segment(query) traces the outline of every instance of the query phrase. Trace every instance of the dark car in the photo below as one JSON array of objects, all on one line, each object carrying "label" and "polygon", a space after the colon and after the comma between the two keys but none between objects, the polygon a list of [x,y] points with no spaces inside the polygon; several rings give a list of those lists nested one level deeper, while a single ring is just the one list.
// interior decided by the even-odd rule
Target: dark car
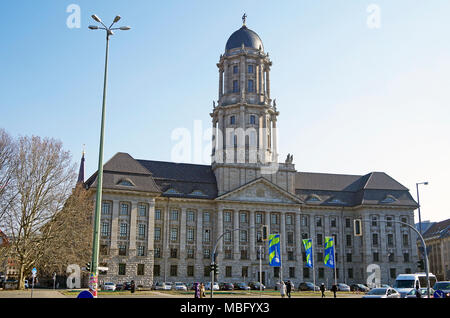
[{"label": "dark car", "polygon": [[221,282],[223,283],[219,283],[219,286],[220,290],[234,290],[234,288],[235,288],[233,284],[228,282]]},{"label": "dark car", "polygon": [[234,289],[241,290],[250,290],[250,288],[247,284],[243,282],[238,282],[240,283],[235,283],[234,285]]},{"label": "dark car", "polygon": [[131,290],[131,283],[129,282],[126,282],[118,284],[116,286],[116,291],[121,290]]},{"label": "dark car", "polygon": [[251,290],[261,290],[259,289],[265,290],[265,286],[259,282],[251,282],[247,285],[249,286]]},{"label": "dark car", "polygon": [[318,291],[321,289],[317,286],[314,286],[314,284],[310,282],[303,282],[299,284],[298,289],[300,291]]},{"label": "dark car", "polygon": [[366,286],[362,284],[353,284],[350,286],[350,290],[352,291],[365,292],[365,293],[371,291],[369,290],[371,289]]}]

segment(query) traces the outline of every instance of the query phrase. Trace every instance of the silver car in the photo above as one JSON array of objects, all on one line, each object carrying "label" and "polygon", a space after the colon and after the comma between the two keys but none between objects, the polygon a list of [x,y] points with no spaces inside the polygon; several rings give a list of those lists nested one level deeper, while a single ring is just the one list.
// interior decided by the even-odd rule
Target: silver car
[{"label": "silver car", "polygon": [[401,298],[399,293],[393,288],[374,288],[361,298]]},{"label": "silver car", "polygon": [[[406,294],[406,298],[417,298],[416,293],[416,291],[417,290],[413,289],[408,293]],[[428,298],[427,288],[420,288],[421,298]],[[434,291],[431,287],[430,290],[430,298],[433,298]]]}]

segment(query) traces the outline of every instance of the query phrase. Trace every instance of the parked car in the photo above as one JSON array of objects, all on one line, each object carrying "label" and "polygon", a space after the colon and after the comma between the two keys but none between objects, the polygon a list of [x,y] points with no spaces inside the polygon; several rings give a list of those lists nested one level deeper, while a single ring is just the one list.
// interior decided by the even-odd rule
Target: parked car
[{"label": "parked car", "polygon": [[250,287],[244,282],[238,282],[240,283],[236,283],[234,284],[235,288],[235,289],[240,290],[250,290]]},{"label": "parked car", "polygon": [[[220,290],[219,284],[216,282],[214,282],[213,288],[213,292],[215,290]],[[205,285],[205,290],[211,290],[211,282],[207,282]]]},{"label": "parked car", "polygon": [[162,290],[163,288],[163,283],[159,282],[155,282],[152,286],[152,290]]},{"label": "parked car", "polygon": [[223,283],[219,283],[220,290],[234,290],[234,285],[232,283],[226,282],[221,282]]},{"label": "parked car", "polygon": [[371,291],[369,290],[371,289],[366,286],[362,284],[352,284],[350,287],[350,291],[365,292],[365,293]]},{"label": "parked car", "polygon": [[446,298],[449,298],[450,296],[450,281],[439,281],[441,282],[436,282],[433,287],[434,290],[440,290],[444,292]]},{"label": "parked car", "polygon": [[162,290],[172,290],[173,286],[173,283],[171,282],[163,282],[162,285]]},{"label": "parked car", "polygon": [[107,282],[102,285],[102,290],[109,291],[115,291],[116,289],[116,285],[112,282]]},{"label": "parked car", "polygon": [[247,285],[249,286],[251,290],[260,290],[262,287],[262,290],[265,290],[265,286],[259,282],[251,282]]},{"label": "parked car", "polygon": [[350,292],[350,286],[346,284],[342,283],[337,283],[337,290],[340,291],[346,291]]},{"label": "parked car", "polygon": [[298,290],[301,291],[318,291],[321,289],[318,286],[313,284],[314,283],[308,282],[301,282],[298,287]]},{"label": "parked car", "polygon": [[400,293],[393,288],[374,288],[361,298],[401,298]]},{"label": "parked car", "polygon": [[[421,298],[428,298],[427,288],[420,288]],[[407,294],[406,293],[406,298],[417,298],[416,294],[416,290],[414,289]],[[434,290],[435,289],[430,288],[430,298],[433,298]]]},{"label": "parked car", "polygon": [[187,286],[182,282],[175,282],[174,289],[177,290],[187,291]]},{"label": "parked car", "polygon": [[393,287],[387,284],[381,284],[381,286],[379,287],[384,288],[393,288]]}]

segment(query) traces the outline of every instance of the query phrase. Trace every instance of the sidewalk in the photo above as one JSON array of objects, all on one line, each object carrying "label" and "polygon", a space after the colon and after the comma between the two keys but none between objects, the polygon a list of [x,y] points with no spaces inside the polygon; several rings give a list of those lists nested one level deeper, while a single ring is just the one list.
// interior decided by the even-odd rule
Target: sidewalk
[{"label": "sidewalk", "polygon": [[[27,289],[29,290],[0,290],[0,298],[31,298],[31,289]],[[33,292],[33,298],[67,298],[57,290],[47,289],[34,289]]]}]

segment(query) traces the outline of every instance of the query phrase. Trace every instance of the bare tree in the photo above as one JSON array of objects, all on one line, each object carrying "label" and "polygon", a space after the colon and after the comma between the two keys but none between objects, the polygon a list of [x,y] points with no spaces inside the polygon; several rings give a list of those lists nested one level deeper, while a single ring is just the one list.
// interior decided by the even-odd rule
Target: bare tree
[{"label": "bare tree", "polygon": [[15,149],[15,145],[13,140],[9,134],[5,130],[0,128],[0,220],[7,208],[14,197],[14,191],[10,191],[13,187],[12,173],[14,166],[15,161],[14,159]]},{"label": "bare tree", "polygon": [[11,179],[15,181],[10,188],[14,197],[4,212],[0,222],[10,238],[9,256],[14,258],[18,266],[19,288],[23,289],[25,276],[30,274],[32,267],[39,261],[52,237],[52,229],[55,225],[53,221],[69,196],[76,177],[75,166],[71,162],[71,157],[69,152],[63,150],[61,142],[53,139],[34,137],[22,137],[17,140],[17,146],[15,152],[15,162],[13,166]]}]

